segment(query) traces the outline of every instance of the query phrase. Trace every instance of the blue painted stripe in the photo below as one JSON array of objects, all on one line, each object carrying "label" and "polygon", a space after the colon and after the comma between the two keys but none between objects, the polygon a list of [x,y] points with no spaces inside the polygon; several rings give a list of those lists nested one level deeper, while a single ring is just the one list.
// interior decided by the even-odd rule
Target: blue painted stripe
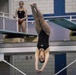
[{"label": "blue painted stripe", "polygon": [[65,15],[65,0],[54,0],[54,15],[56,16]]},{"label": "blue painted stripe", "polygon": [[76,13],[65,13],[65,15],[76,15]]},{"label": "blue painted stripe", "polygon": [[[56,54],[55,57],[55,73],[56,73],[66,66],[66,60],[65,62],[66,58],[66,54],[65,53],[63,54]],[[66,72],[66,70],[63,71],[59,74],[57,75],[67,75]]]},{"label": "blue painted stripe", "polygon": [[[28,20],[34,20],[33,15],[28,15]],[[44,17],[54,16],[54,14],[43,14]],[[46,17],[45,19],[47,19]]]},{"label": "blue painted stripe", "polygon": [[[55,56],[55,73],[56,73],[66,66],[66,54],[65,53],[63,54],[59,54],[61,55],[57,54]],[[65,0],[54,0],[54,15],[57,16],[65,15]],[[65,70],[59,74],[57,75],[66,75],[66,70]]]},{"label": "blue painted stripe", "polygon": [[[53,14],[43,14],[44,17],[53,16],[55,15]],[[33,17],[33,15],[28,15],[28,17]]]}]

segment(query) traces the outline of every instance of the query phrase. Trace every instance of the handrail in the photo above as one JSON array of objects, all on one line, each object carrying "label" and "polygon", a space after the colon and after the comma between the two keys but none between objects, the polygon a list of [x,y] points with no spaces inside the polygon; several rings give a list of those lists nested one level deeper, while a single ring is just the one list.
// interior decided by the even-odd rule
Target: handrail
[{"label": "handrail", "polygon": [[[11,17],[3,16],[0,15],[0,17],[2,17],[2,18],[6,18],[6,19],[19,20]],[[52,16],[52,17],[44,17],[44,18],[57,18],[55,16]],[[31,20],[31,21],[26,21],[26,22],[32,22],[33,24],[34,20]],[[31,17],[30,19],[33,19],[33,17]],[[72,20],[76,20],[76,19],[72,19]],[[48,21],[47,19],[46,21]],[[59,17],[60,18],[60,16]],[[67,16],[67,17],[69,17]],[[63,16],[64,17],[64,16]],[[28,18],[29,19],[29,18]],[[70,19],[69,20],[70,20]]]},{"label": "handrail", "polygon": [[19,69],[14,66],[5,60],[2,61],[4,62],[13,68],[19,72],[24,75],[27,75]]},{"label": "handrail", "polygon": [[14,16],[14,14],[4,12],[0,11],[1,14],[5,14],[9,15]]},{"label": "handrail", "polygon": [[[15,21],[17,21],[16,25],[17,23],[17,32],[18,30],[18,18],[13,18],[14,15],[9,13],[3,12],[0,11],[0,13],[3,15],[0,15],[1,18],[2,16],[3,20],[3,27],[5,30],[5,19],[17,20]],[[68,16],[70,21],[75,20],[76,20],[76,18],[72,18],[72,17],[76,17],[76,15],[64,15],[60,16],[50,16],[46,17],[48,16],[43,17],[47,20],[44,20],[48,22],[48,19],[55,18],[68,18]],[[28,22],[34,23],[35,22],[34,19],[34,17],[27,17],[29,18],[25,21],[27,24],[27,29],[28,27]],[[29,19],[33,19],[33,20],[27,20]],[[27,31],[28,33],[28,28]]]},{"label": "handrail", "polygon": [[2,16],[0,15],[1,18],[10,19],[15,20],[19,20],[11,17],[3,16]]}]

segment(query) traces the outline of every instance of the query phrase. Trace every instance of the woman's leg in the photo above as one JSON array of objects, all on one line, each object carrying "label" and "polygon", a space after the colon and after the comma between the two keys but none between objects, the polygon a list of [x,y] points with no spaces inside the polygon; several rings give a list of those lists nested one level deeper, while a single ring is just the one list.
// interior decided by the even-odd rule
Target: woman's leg
[{"label": "woman's leg", "polygon": [[41,33],[40,32],[42,28],[41,28],[39,20],[36,12],[33,6],[31,4],[31,8],[32,12],[35,22],[35,26],[37,33]]},{"label": "woman's leg", "polygon": [[21,25],[22,31],[22,32],[26,32],[26,24],[24,20]]},{"label": "woman's leg", "polygon": [[36,11],[40,21],[42,29],[47,33],[50,34],[50,28],[47,22],[44,20],[43,15],[38,8],[36,4],[33,4],[35,9],[36,9]]}]

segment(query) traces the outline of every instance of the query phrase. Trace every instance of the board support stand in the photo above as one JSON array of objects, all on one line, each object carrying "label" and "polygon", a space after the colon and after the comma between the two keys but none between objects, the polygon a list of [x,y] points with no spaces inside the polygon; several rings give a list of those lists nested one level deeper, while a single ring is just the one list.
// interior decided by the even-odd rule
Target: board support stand
[{"label": "board support stand", "polygon": [[4,38],[3,41],[4,42],[14,43],[15,42],[25,42],[25,39],[23,38]]},{"label": "board support stand", "polygon": [[4,59],[4,53],[0,53],[0,62],[3,62],[7,64],[11,67],[13,68],[19,72],[24,75],[26,75],[26,74],[16,67],[8,62]]},{"label": "board support stand", "polygon": [[0,62],[4,60],[4,54],[2,53],[0,53]]},{"label": "board support stand", "polygon": [[29,37],[25,36],[26,37],[21,38],[23,37],[17,37],[9,38],[5,37],[3,40],[3,42],[10,42],[8,43],[14,42],[12,43],[17,42],[37,42],[38,40],[38,38],[33,36]]},{"label": "board support stand", "polygon": [[70,35],[70,40],[76,40],[76,31],[71,31],[69,37]]}]

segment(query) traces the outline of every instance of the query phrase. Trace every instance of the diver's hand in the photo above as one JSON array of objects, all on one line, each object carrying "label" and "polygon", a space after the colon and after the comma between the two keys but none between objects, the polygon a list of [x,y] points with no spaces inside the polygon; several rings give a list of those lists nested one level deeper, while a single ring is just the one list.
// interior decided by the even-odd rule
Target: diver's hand
[{"label": "diver's hand", "polygon": [[37,73],[40,71],[38,70],[40,69],[36,68]]},{"label": "diver's hand", "polygon": [[39,69],[41,70],[37,70],[37,73],[41,74],[43,71],[43,69]]},{"label": "diver's hand", "polygon": [[43,72],[43,69],[38,70],[41,72]]},{"label": "diver's hand", "polygon": [[36,67],[36,71],[39,71],[38,67],[37,69]]}]

